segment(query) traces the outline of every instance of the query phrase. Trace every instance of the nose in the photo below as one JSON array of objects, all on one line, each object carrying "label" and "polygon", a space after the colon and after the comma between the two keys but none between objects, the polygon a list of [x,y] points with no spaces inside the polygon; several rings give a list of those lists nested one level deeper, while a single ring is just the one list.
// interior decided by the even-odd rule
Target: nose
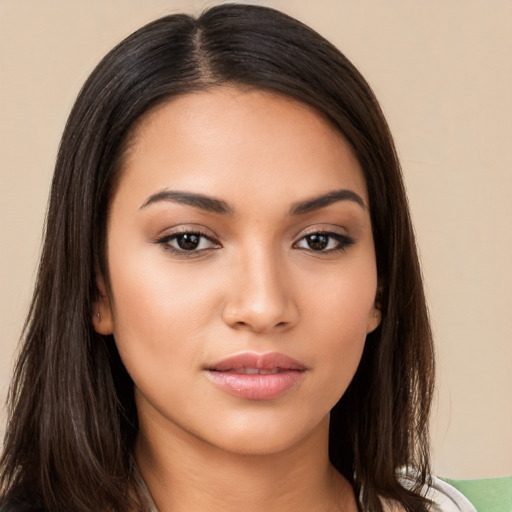
[{"label": "nose", "polygon": [[253,250],[249,256],[241,257],[241,261],[231,269],[228,290],[222,314],[225,323],[234,329],[251,331],[257,333],[268,333],[274,330],[283,331],[292,327],[297,323],[299,316],[299,310],[292,291],[293,287],[292,279],[279,257],[270,251],[259,250],[255,254]]}]

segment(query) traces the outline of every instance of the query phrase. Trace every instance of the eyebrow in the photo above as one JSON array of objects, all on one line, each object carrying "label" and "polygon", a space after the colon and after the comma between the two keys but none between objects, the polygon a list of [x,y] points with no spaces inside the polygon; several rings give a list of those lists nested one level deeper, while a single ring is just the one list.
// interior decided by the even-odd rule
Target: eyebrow
[{"label": "eyebrow", "polygon": [[293,204],[289,212],[290,215],[299,215],[315,211],[328,206],[336,202],[348,200],[354,202],[360,206],[365,210],[367,210],[367,208],[362,197],[352,190],[344,189],[339,189],[302,201]]},{"label": "eyebrow", "polygon": [[187,192],[163,190],[150,196],[139,209],[142,209],[152,204],[162,201],[168,201],[199,208],[206,211],[226,215],[230,215],[234,213],[234,210],[224,201],[220,199],[202,194]]},{"label": "eyebrow", "polygon": [[[226,201],[210,196],[197,193],[177,191],[172,191],[166,189],[151,195],[142,205],[140,209],[146,208],[149,205],[163,201],[168,201],[198,208],[206,211],[224,215],[232,215],[235,211]],[[349,200],[357,204],[366,210],[367,208],[361,196],[351,190],[345,189],[342,189],[333,191],[308,199],[294,203],[289,210],[289,215],[293,216],[305,214],[328,206],[336,202]]]}]

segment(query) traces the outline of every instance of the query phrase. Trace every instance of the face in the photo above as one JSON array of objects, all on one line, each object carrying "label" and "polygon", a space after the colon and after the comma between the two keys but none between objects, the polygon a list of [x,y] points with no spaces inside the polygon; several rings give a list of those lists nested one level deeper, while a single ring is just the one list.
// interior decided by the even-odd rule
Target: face
[{"label": "face", "polygon": [[111,204],[107,230],[108,295],[101,275],[97,280],[103,296],[96,305],[95,329],[103,334],[113,333],[121,357],[134,382],[136,403],[142,431],[149,424],[170,435],[198,439],[227,451],[245,453],[271,453],[301,442],[328,424],[329,411],[347,389],[360,360],[367,333],[376,328],[380,319],[375,306],[377,283],[375,256],[365,181],[358,162],[342,136],[315,111],[295,101],[261,91],[219,88],[175,98],[147,115],[137,127]]}]

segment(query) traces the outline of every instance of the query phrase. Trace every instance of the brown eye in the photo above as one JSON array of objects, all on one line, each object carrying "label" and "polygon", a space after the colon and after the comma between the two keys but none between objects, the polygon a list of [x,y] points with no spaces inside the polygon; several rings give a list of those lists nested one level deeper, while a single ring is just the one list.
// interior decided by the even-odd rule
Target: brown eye
[{"label": "brown eye", "polygon": [[219,244],[208,236],[199,232],[194,232],[184,232],[167,235],[156,242],[162,245],[167,250],[177,253],[199,253],[206,250],[220,248]]},{"label": "brown eye", "polygon": [[325,249],[328,245],[329,241],[329,236],[322,234],[313,234],[305,237],[306,242],[309,248],[316,251],[321,251]]},{"label": "brown eye", "polygon": [[316,233],[312,233],[301,238],[293,247],[309,250],[315,252],[321,252],[328,253],[332,251],[340,251],[345,249],[354,243],[353,239],[347,236],[338,233],[324,232],[318,232]]},{"label": "brown eye", "polygon": [[187,251],[195,250],[199,246],[200,240],[200,235],[193,233],[184,233],[186,234],[176,235],[175,237],[176,245],[181,249]]}]

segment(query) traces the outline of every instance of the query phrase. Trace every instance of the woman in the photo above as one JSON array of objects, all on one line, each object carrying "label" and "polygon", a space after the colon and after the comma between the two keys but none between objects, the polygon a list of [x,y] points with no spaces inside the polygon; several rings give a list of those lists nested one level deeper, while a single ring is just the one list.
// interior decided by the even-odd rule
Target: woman
[{"label": "woman", "polygon": [[51,193],[45,241],[36,288],[10,395],[11,414],[1,466],[2,510],[160,510],[351,510],[429,510],[432,500],[439,509],[444,491],[431,491],[427,424],[433,386],[433,348],[415,246],[399,166],[387,126],[369,86],[346,58],[311,29],[276,11],[256,6],[225,5],[209,9],[197,20],[182,14],[163,18],[142,28],[109,53],[90,76],[76,102],[63,135]]}]

